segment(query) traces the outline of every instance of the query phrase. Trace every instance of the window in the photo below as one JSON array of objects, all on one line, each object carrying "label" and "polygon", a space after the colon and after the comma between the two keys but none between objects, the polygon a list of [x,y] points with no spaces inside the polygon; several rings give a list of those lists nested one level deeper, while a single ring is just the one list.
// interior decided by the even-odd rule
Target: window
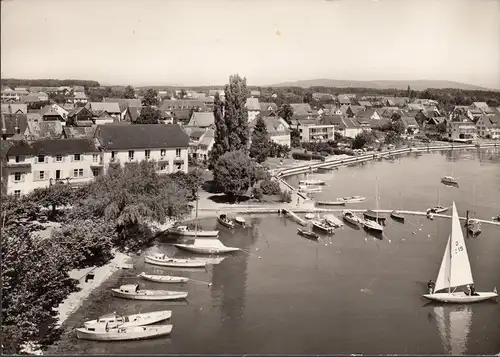
[{"label": "window", "polygon": [[99,169],[95,168],[93,168],[92,171],[94,177],[100,176],[99,175]]},{"label": "window", "polygon": [[22,173],[18,172],[15,172],[14,175],[14,181],[17,182],[21,181],[22,177]]},{"label": "window", "polygon": [[128,152],[128,154],[129,160],[133,160],[134,158],[134,150],[133,152],[132,150]]},{"label": "window", "polygon": [[62,155],[57,155],[56,158],[56,162],[62,162],[63,160]]},{"label": "window", "polygon": [[15,158],[15,162],[17,163],[24,162],[24,156],[16,156]]},{"label": "window", "polygon": [[181,149],[176,149],[176,157],[180,157],[181,155]]},{"label": "window", "polygon": [[17,198],[19,198],[21,194],[21,191],[19,190],[15,190],[14,192],[14,196]]},{"label": "window", "polygon": [[45,178],[45,172],[43,171],[39,171],[39,177],[38,175],[39,180],[44,180]]},{"label": "window", "polygon": [[81,161],[81,155],[79,154],[74,154],[74,161]]},{"label": "window", "polygon": [[73,173],[73,177],[83,177],[83,169],[74,169]]},{"label": "window", "polygon": [[160,171],[165,171],[167,166],[165,165],[167,164],[161,164],[160,167]]},{"label": "window", "polygon": [[161,149],[161,155],[162,157],[166,156],[166,149]]},{"label": "window", "polygon": [[112,159],[114,159],[116,155],[116,152],[114,151],[112,151],[111,154]]},{"label": "window", "polygon": [[98,160],[99,156],[97,154],[93,154],[93,162],[98,162]]},{"label": "window", "polygon": [[45,161],[45,156],[43,155],[39,155],[37,158],[37,162],[40,163],[44,163]]},{"label": "window", "polygon": [[148,159],[150,158],[150,154],[151,150],[145,150],[145,158]]}]

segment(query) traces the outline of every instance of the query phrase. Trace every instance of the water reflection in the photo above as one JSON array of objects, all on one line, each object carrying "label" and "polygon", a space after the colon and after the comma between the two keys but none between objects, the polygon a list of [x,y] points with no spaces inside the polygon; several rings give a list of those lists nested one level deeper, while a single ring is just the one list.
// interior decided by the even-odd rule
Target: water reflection
[{"label": "water reflection", "polygon": [[467,353],[467,344],[472,318],[472,311],[469,306],[457,307],[440,306],[433,309],[438,330],[445,353],[455,355],[462,355]]}]

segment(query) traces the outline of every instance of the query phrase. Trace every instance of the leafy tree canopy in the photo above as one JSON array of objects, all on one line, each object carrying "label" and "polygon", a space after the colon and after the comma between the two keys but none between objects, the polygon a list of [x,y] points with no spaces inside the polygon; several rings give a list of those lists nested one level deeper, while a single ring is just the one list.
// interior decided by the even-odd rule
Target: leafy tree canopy
[{"label": "leafy tree canopy", "polygon": [[129,85],[129,86],[126,87],[124,93],[124,98],[128,99],[132,99],[135,98],[135,91],[133,87]]},{"label": "leafy tree canopy", "polygon": [[162,117],[161,111],[158,109],[154,107],[148,106],[141,108],[141,111],[140,115],[135,123],[136,124],[158,124],[160,121]]},{"label": "leafy tree canopy", "polygon": [[214,168],[214,182],[222,189],[224,193],[231,197],[239,196],[243,194],[252,186],[255,181],[255,165],[245,152],[241,150],[226,153],[220,157]]},{"label": "leafy tree canopy", "polygon": [[154,89],[151,88],[147,90],[142,100],[142,105],[145,106],[155,106],[159,104],[158,93],[159,92]]},{"label": "leafy tree canopy", "polygon": [[270,143],[269,136],[267,130],[266,124],[260,115],[257,119],[254,129],[252,133],[252,137],[250,149],[250,157],[254,158],[259,164],[265,161],[269,155],[270,147]]}]

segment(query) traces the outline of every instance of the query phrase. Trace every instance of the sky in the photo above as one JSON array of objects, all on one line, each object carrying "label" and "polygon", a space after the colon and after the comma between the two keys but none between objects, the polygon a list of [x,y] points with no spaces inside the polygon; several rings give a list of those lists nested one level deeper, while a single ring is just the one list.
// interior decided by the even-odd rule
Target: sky
[{"label": "sky", "polygon": [[1,78],[43,78],[96,80],[105,85],[218,85],[227,83],[230,74],[236,73],[246,77],[249,85],[267,85],[289,81],[324,78],[343,80],[451,80],[500,90],[500,0],[3,0],[1,4]]}]

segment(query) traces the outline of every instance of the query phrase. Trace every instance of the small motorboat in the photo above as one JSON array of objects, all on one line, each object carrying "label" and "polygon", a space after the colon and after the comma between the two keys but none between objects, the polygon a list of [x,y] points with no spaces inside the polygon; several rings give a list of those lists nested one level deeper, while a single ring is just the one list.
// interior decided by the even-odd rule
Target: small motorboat
[{"label": "small motorboat", "polygon": [[314,213],[306,213],[305,216],[306,219],[310,220],[314,218],[315,217]]},{"label": "small motorboat", "polygon": [[181,236],[196,237],[216,237],[220,234],[218,230],[208,231],[210,230],[195,230],[191,229],[184,225],[180,226],[177,226],[167,230],[167,233],[171,235]]},{"label": "small motorboat", "polygon": [[235,222],[242,226],[245,226],[246,224],[246,222],[244,218],[240,216],[236,216],[234,220],[235,220]]},{"label": "small motorboat", "polygon": [[448,207],[444,207],[440,205],[438,205],[431,208],[430,208],[425,212],[430,213],[441,213],[446,211],[450,208]]},{"label": "small motorboat", "polygon": [[96,320],[92,320],[84,322],[85,327],[89,326],[102,323],[118,324],[120,327],[124,327],[141,326],[154,324],[158,322],[170,319],[173,311],[167,310],[161,311],[156,311],[145,313],[134,314],[128,315],[120,315],[115,312],[98,317]]},{"label": "small motorboat", "polygon": [[365,219],[362,223],[365,229],[366,229],[377,232],[383,232],[384,228],[384,227],[375,221],[367,219]]},{"label": "small motorboat", "polygon": [[172,244],[179,249],[199,254],[221,254],[235,252],[240,250],[240,248],[234,247],[229,247],[224,245],[220,240],[216,239],[195,239],[194,243],[188,244]]},{"label": "small motorboat", "polygon": [[301,180],[299,181],[299,185],[312,186],[318,186],[325,185],[325,181],[321,180],[313,179],[309,179],[305,180]]},{"label": "small motorboat", "polygon": [[334,233],[335,230],[334,227],[329,224],[326,220],[322,219],[323,220],[311,220],[313,227],[326,232],[329,233]]},{"label": "small motorboat", "polygon": [[334,215],[332,214],[327,214],[323,216],[323,219],[328,223],[334,227],[337,228],[343,227],[343,222]]},{"label": "small motorboat", "polygon": [[375,221],[376,222],[380,224],[384,224],[386,220],[386,217],[376,212],[371,210],[366,210],[368,211],[363,212],[363,217],[367,220]]},{"label": "small motorboat", "polygon": [[342,213],[342,218],[348,222],[354,225],[358,225],[358,224],[362,223],[363,220],[352,212],[353,211],[347,210],[343,210]]},{"label": "small motorboat", "polygon": [[474,237],[480,234],[481,232],[481,223],[478,221],[474,219],[469,219],[466,223],[466,225],[465,225],[470,235]]},{"label": "small motorboat", "polygon": [[155,254],[151,255],[145,255],[145,262],[151,264],[162,266],[173,267],[199,268],[206,266],[206,262],[190,260],[191,259],[181,259],[171,258],[163,254]]},{"label": "small motorboat", "polygon": [[229,218],[228,218],[226,214],[221,214],[217,219],[218,222],[222,225],[226,227],[231,229],[234,228],[235,225],[233,221]]},{"label": "small motorboat", "polygon": [[315,201],[316,205],[323,206],[345,206],[346,202],[344,201]]},{"label": "small motorboat", "polygon": [[159,275],[147,274],[143,272],[137,276],[141,277],[146,280],[161,283],[185,283],[190,280],[186,277],[182,277],[167,275]]},{"label": "small motorboat", "polygon": [[135,340],[145,339],[168,335],[171,333],[173,326],[172,324],[165,325],[145,326],[122,327],[118,325],[111,325],[107,323],[105,324],[99,324],[76,329],[76,334],[78,339],[92,340],[97,341],[112,341]]},{"label": "small motorboat", "polygon": [[405,219],[405,218],[399,211],[395,210],[390,213],[390,217],[395,220],[400,222],[404,223]]},{"label": "small motorboat", "polygon": [[452,185],[458,185],[458,179],[455,178],[451,176],[445,176],[441,178],[441,182],[445,184]]},{"label": "small motorboat", "polygon": [[184,299],[188,297],[188,292],[175,291],[163,290],[141,290],[138,284],[131,284],[127,285],[123,285],[119,288],[115,288],[111,289],[113,296],[127,299],[138,300],[169,300]]},{"label": "small motorboat", "polygon": [[359,203],[365,201],[366,198],[361,196],[351,196],[347,197],[337,198],[336,200],[340,202],[349,203]]},{"label": "small motorboat", "polygon": [[319,239],[319,235],[318,234],[311,231],[309,231],[299,228],[297,228],[299,234],[309,239],[317,240]]}]

